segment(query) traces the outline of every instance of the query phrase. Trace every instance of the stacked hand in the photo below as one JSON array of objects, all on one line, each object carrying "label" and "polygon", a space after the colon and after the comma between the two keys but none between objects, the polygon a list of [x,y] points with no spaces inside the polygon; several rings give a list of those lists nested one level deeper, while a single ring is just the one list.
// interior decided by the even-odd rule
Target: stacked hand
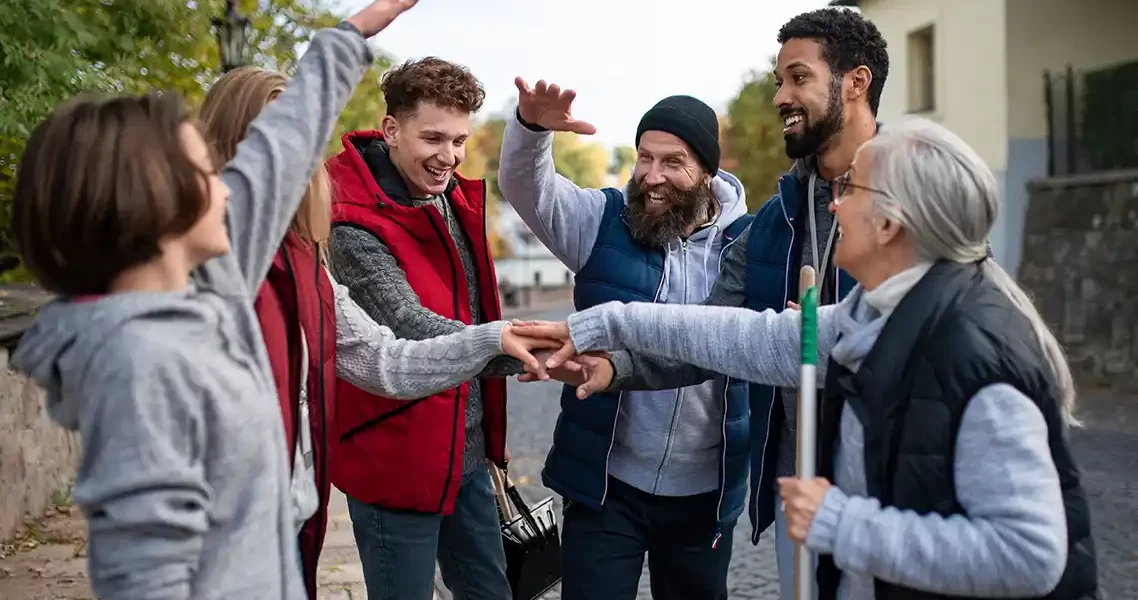
[{"label": "stacked hand", "polygon": [[534,347],[545,349],[536,353],[535,361],[523,361],[527,372],[519,377],[519,381],[544,381],[552,378],[577,387],[577,397],[583,399],[594,393],[607,389],[613,377],[613,367],[606,353],[595,353],[579,354],[571,340],[567,322],[523,321],[514,320],[510,328],[511,334],[537,341],[542,345]]}]

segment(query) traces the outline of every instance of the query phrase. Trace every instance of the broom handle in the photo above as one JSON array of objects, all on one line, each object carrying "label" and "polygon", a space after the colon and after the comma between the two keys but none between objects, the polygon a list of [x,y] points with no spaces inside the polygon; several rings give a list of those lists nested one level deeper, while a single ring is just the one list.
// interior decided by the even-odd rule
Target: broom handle
[{"label": "broom handle", "polygon": [[[800,272],[801,355],[800,388],[797,421],[797,476],[801,479],[814,479],[816,470],[817,394],[816,366],[817,362],[817,290],[815,286],[815,272],[812,266],[803,266]],[[796,600],[813,600],[815,592],[814,555],[802,544],[795,544],[795,578],[794,587]]]}]

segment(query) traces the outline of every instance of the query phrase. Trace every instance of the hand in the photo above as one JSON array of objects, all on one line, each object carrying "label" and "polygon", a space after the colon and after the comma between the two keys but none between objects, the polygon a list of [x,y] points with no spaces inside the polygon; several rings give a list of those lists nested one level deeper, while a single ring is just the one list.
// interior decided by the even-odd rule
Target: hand
[{"label": "hand", "polygon": [[503,352],[520,360],[528,372],[536,373],[544,379],[548,379],[545,369],[548,358],[539,362],[532,351],[539,349],[559,350],[563,344],[559,341],[553,339],[522,335],[516,332],[517,326],[508,323],[502,330],[501,341]]},{"label": "hand", "polygon": [[419,0],[376,0],[347,19],[347,22],[356,27],[366,38],[370,38],[377,34],[388,26],[401,14],[415,5]]},{"label": "hand", "polygon": [[810,527],[815,514],[822,503],[827,492],[831,486],[830,482],[824,478],[801,479],[794,477],[783,477],[778,479],[784,512],[786,520],[788,537],[797,544],[804,544],[809,532]]},{"label": "hand", "polygon": [[532,90],[521,77],[517,77],[514,82],[519,91],[518,112],[525,122],[553,131],[567,131],[587,135],[596,133],[596,128],[587,122],[575,120],[571,114],[571,104],[577,94],[571,90],[562,90],[556,84],[549,84],[540,79]]},{"label": "hand", "polygon": [[799,304],[792,301],[787,301],[787,306],[789,309],[796,310],[801,310],[801,308]]},{"label": "hand", "polygon": [[516,332],[520,335],[556,341],[560,343],[559,349],[547,359],[544,366],[550,369],[559,367],[577,355],[577,351],[571,339],[567,322],[531,321],[512,321],[513,326]]}]

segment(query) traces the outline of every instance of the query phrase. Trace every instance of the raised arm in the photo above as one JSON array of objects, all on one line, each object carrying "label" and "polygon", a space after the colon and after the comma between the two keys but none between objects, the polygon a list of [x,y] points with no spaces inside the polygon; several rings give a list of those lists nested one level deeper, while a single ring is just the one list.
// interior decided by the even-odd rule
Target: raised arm
[{"label": "raised arm", "polygon": [[[799,384],[799,312],[792,310],[776,313],[771,310],[759,312],[743,308],[694,305],[666,305],[647,303],[624,304],[611,302],[571,315],[568,320],[569,336],[577,352],[626,349],[639,353],[665,357],[740,379],[768,385],[792,386]],[[819,308],[819,383],[825,380],[825,361],[837,338],[836,305]]]},{"label": "raised arm", "polygon": [[541,81],[533,91],[518,78],[519,108],[506,121],[501,152],[498,183],[504,199],[513,207],[529,228],[556,257],[572,271],[577,272],[587,261],[597,237],[606,202],[604,192],[596,189],[583,189],[556,172],[552,152],[554,131],[574,131],[580,133],[591,133],[596,130],[586,123],[572,120],[569,109],[573,97],[571,91],[561,92],[554,86],[547,86]]},{"label": "raised arm", "polygon": [[314,170],[318,166],[341,111],[374,57],[365,40],[378,32],[418,0],[380,0],[370,4],[337,28],[321,30],[312,39],[285,91],[253,120],[233,159],[223,168],[222,179],[231,191],[227,215],[232,259],[248,294],[258,289],[291,222]]},{"label": "raised arm", "polygon": [[[409,340],[423,340],[461,332],[468,328],[463,322],[444,317],[426,308],[408,282],[405,274],[395,258],[381,241],[371,233],[350,227],[335,227],[332,232],[330,251],[335,279],[349,291],[351,298],[375,324],[389,328],[394,337]],[[476,375],[491,376],[507,376],[521,374],[524,369],[519,361],[509,356],[500,356],[483,365],[458,383],[465,381]]]},{"label": "raised arm", "polygon": [[75,500],[89,520],[89,576],[94,593],[101,598],[188,600],[209,591],[191,589],[210,521],[212,491],[208,483],[200,450],[207,445],[193,392],[198,384],[184,380],[186,369],[176,358],[139,354],[129,359],[121,352],[106,351],[107,355],[93,364],[84,383],[85,401],[91,408],[80,415],[79,432],[85,451],[76,481]]}]

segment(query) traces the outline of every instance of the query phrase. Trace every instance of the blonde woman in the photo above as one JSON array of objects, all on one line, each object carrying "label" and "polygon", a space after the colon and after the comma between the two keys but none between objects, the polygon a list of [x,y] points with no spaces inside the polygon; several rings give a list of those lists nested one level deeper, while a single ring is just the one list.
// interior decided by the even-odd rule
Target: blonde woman
[{"label": "blonde woman", "polygon": [[[335,379],[339,377],[370,392],[392,398],[417,399],[452,388],[478,374],[492,358],[505,352],[538,366],[529,350],[551,344],[515,336],[504,321],[469,327],[457,333],[421,341],[397,340],[389,328],[377,325],[350,298],[347,289],[332,280],[324,263],[322,250],[331,230],[330,184],[323,168],[317,168],[254,302],[277,391],[287,444],[290,449],[292,510],[298,533],[302,570],[310,599],[315,599],[316,568],[325,533],[329,493],[328,456],[338,436],[335,426]],[[248,66],[227,73],[209,91],[199,114],[208,139],[222,160],[231,160],[255,117],[287,87],[287,78],[276,72]]]}]

